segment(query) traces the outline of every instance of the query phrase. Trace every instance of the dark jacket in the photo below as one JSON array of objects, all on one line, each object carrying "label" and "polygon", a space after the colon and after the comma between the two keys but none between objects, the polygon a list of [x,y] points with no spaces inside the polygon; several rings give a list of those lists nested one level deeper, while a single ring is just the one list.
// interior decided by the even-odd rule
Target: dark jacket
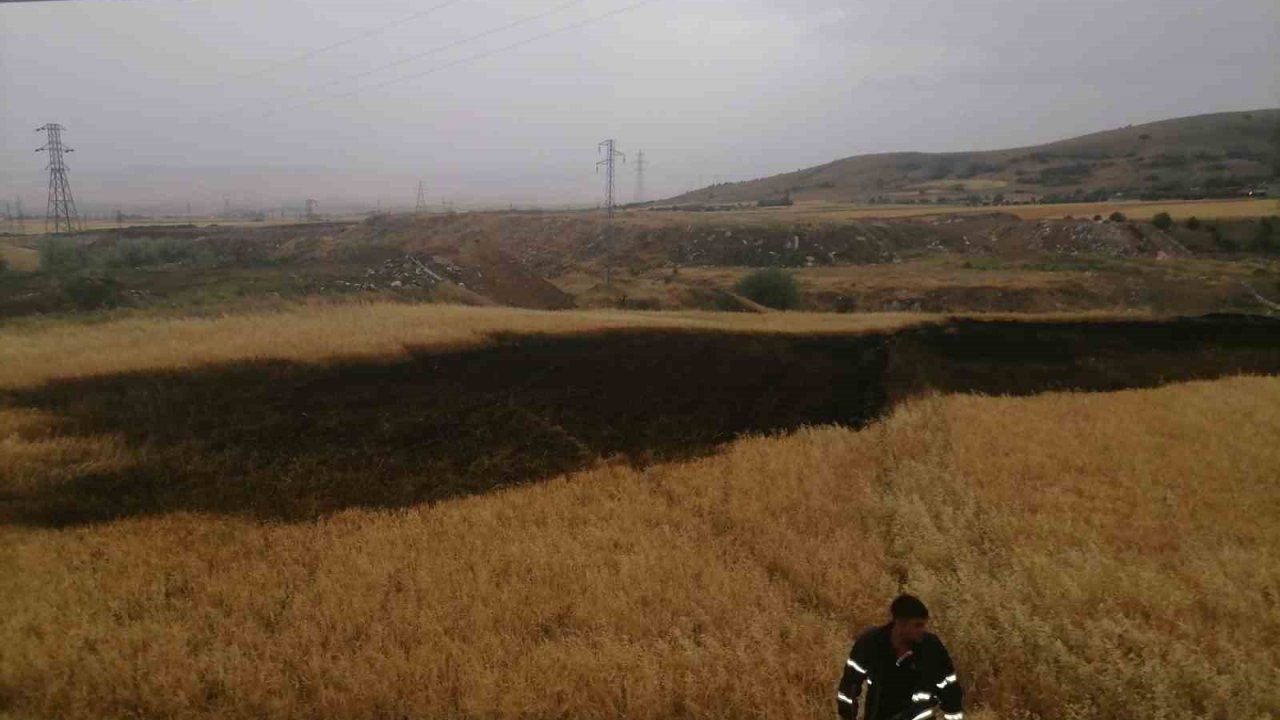
[{"label": "dark jacket", "polygon": [[935,704],[940,704],[946,720],[963,720],[962,694],[950,656],[938,637],[928,632],[902,659],[896,658],[890,637],[891,625],[868,628],[856,640],[847,659],[837,693],[837,711],[840,717],[851,720],[856,717],[863,682],[868,683],[866,720],[888,720],[900,715],[910,720],[918,715],[928,716],[925,712]]}]

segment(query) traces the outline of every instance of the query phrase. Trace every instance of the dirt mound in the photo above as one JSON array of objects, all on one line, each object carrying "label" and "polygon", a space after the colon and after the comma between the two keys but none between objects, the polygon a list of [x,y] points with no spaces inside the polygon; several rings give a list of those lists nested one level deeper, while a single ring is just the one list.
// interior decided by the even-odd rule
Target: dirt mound
[{"label": "dirt mound", "polygon": [[1058,221],[1043,221],[1021,226],[1005,240],[1025,251],[1071,255],[1101,255],[1117,257],[1147,256],[1160,258],[1191,255],[1189,251],[1170,235],[1152,226],[1145,224],[1062,220]]}]

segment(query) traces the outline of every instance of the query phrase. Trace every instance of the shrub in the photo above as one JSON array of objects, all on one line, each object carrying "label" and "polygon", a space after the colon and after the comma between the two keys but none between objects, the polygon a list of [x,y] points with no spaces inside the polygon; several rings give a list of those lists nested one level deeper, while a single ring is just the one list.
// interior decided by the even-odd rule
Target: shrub
[{"label": "shrub", "polygon": [[782,310],[790,309],[798,306],[800,297],[798,284],[792,275],[777,268],[770,268],[752,273],[739,281],[735,287],[738,292],[751,300],[767,307]]},{"label": "shrub", "polygon": [[1192,230],[1196,230],[1200,228],[1201,224],[1197,217],[1193,216],[1186,221],[1186,228]]},{"label": "shrub", "polygon": [[1260,251],[1268,253],[1275,253],[1280,252],[1280,244],[1275,237],[1278,223],[1271,218],[1264,218],[1260,221],[1255,238],[1255,243]]},{"label": "shrub", "polygon": [[1114,211],[1116,212],[1111,213],[1108,219],[1112,222],[1124,222],[1128,220],[1125,214],[1119,211]]},{"label": "shrub", "polygon": [[1216,248],[1224,252],[1235,252],[1239,250],[1239,245],[1233,240],[1223,235],[1219,227],[1212,225],[1209,229],[1210,234]]},{"label": "shrub", "polygon": [[74,239],[62,237],[48,237],[37,243],[41,269],[47,271],[70,270],[83,267],[86,262],[85,254],[83,250]]},{"label": "shrub", "polygon": [[122,294],[120,284],[111,276],[95,276],[86,275],[74,277],[62,284],[62,293],[80,310],[92,310],[117,307],[122,301]]},{"label": "shrub", "polygon": [[1152,220],[1153,225],[1159,229],[1163,230],[1167,230],[1173,226],[1173,220],[1169,213],[1165,212],[1160,212],[1155,215]]},{"label": "shrub", "polygon": [[1093,221],[1098,222],[1102,221],[1103,217],[1099,214],[1095,214],[1093,217]]}]

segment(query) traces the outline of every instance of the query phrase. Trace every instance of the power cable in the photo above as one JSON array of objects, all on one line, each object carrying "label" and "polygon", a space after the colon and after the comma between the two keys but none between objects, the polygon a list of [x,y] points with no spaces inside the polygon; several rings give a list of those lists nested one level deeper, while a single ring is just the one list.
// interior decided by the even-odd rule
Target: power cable
[{"label": "power cable", "polygon": [[464,0],[447,0],[434,6],[414,13],[408,16],[365,31],[358,34],[322,47],[307,51],[293,57],[251,72],[233,76],[231,79],[240,80],[264,75],[301,62],[321,54],[382,33],[388,30],[429,15],[452,5],[458,4]]},{"label": "power cable", "polygon": [[353,89],[347,92],[318,98],[267,113],[264,117],[276,114],[281,111],[310,107],[321,103],[352,96],[365,91],[382,88],[394,84],[427,76],[458,66],[490,57],[557,35],[597,23],[660,1],[661,0],[641,0],[620,8],[493,49],[433,67],[425,71],[397,77],[375,84]]}]

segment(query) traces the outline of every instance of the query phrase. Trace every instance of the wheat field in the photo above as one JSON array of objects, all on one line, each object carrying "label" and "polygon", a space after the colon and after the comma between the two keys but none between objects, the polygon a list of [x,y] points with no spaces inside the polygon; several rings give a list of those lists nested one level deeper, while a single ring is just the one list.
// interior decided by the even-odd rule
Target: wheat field
[{"label": "wheat field", "polygon": [[[935,395],[913,399],[864,430],[824,427],[740,440],[707,457],[640,468],[612,461],[542,483],[396,510],[347,510],[313,522],[276,523],[223,514],[179,512],[56,529],[15,523],[0,526],[0,716],[11,718],[830,718],[842,658],[857,629],[881,620],[886,601],[902,589],[927,600],[980,718],[1275,718],[1280,707],[1280,562],[1280,378],[1243,377],[1106,394],[1061,393],[1022,398]],[[319,361],[328,354],[394,350],[422,317],[382,308],[386,327],[358,314],[326,329],[300,311],[294,331],[253,329],[271,319],[194,321],[152,336],[130,335],[130,324],[27,326],[0,332],[6,388],[145,365],[185,367],[206,353],[283,354]],[[0,491],[142,461],[146,451],[115,435],[68,436],[47,412],[0,406]],[[92,352],[57,361],[53,351],[81,333]],[[468,311],[449,342],[475,340],[465,331],[484,312]],[[362,347],[350,332],[360,318],[374,340]],[[536,328],[543,314],[520,314],[523,324]]]}]

